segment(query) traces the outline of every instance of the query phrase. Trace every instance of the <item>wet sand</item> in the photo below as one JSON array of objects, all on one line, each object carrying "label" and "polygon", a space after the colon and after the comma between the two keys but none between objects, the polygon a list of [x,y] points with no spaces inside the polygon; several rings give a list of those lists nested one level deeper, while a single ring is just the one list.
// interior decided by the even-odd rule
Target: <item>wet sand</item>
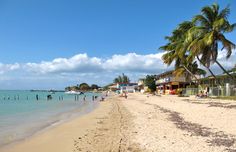
[{"label": "wet sand", "polygon": [[139,152],[147,152],[151,151],[160,152],[236,152],[236,101],[210,99],[182,98],[174,96],[149,96],[137,93],[134,94],[129,94],[127,99],[115,95],[101,103],[97,109],[88,114],[63,124],[6,148],[0,150],[2,152],[50,152],[54,151],[61,152],[88,152],[86,151],[95,152],[118,152],[122,151]]}]

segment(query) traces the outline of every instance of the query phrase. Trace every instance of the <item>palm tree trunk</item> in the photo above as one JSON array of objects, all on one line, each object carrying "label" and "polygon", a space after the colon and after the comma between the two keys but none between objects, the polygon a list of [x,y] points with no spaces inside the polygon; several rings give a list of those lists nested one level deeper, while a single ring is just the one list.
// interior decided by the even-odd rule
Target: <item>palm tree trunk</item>
[{"label": "palm tree trunk", "polygon": [[201,86],[200,84],[200,80],[190,71],[187,67],[183,65],[184,69],[191,75],[196,79],[197,83]]},{"label": "palm tree trunk", "polygon": [[220,68],[231,78],[233,79],[231,80],[236,80],[236,78],[229,73],[217,60],[215,61]]},{"label": "palm tree trunk", "polygon": [[209,67],[205,66],[205,64],[200,60],[199,56],[197,56],[197,60],[210,72],[212,76],[216,79],[216,77],[214,73],[213,73]]},{"label": "palm tree trunk", "polygon": [[[236,78],[229,73],[217,60],[217,59],[216,57],[215,61],[220,68],[233,80],[236,80]],[[218,50],[218,44],[215,40],[215,44],[214,48],[217,52]]]},{"label": "palm tree trunk", "polygon": [[[197,56],[197,60],[209,71],[214,78],[215,80],[214,82],[216,85],[217,79],[215,75],[209,67],[205,66],[205,64],[200,60],[199,56]],[[220,84],[220,83],[219,82],[219,84]]]}]

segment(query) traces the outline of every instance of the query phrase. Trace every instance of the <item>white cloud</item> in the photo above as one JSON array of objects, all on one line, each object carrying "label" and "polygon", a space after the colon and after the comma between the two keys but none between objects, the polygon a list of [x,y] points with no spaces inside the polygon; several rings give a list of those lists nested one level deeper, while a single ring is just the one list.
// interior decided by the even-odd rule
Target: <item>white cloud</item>
[{"label": "white cloud", "polygon": [[16,70],[20,68],[20,64],[17,63],[13,64],[6,64],[0,63],[0,74],[3,74],[7,72]]},{"label": "white cloud", "polygon": [[[109,58],[105,59],[100,58],[96,57],[90,57],[86,54],[78,54],[69,58],[56,58],[51,61],[43,61],[39,63],[29,63],[21,64],[17,63],[13,64],[4,64],[0,63],[0,73],[3,74],[7,72],[13,71],[21,69],[21,71],[28,72],[32,74],[38,74],[42,75],[55,74],[66,75],[76,73],[87,75],[90,73],[113,72],[119,73],[122,72],[147,73],[159,73],[164,71],[168,68],[169,69],[173,67],[167,67],[163,62],[161,58],[164,53],[160,53],[152,54],[142,55],[134,53],[129,53],[122,55],[116,54]],[[229,68],[233,67],[236,63],[236,51],[233,51],[232,55],[228,60],[225,58],[226,54],[225,50],[219,52],[218,60],[224,67]],[[215,65],[212,66],[216,69]]]},{"label": "white cloud", "polygon": [[68,59],[66,58],[57,58],[52,61],[43,61],[40,63],[28,63],[24,66],[27,70],[39,73],[47,74],[48,73],[54,73],[73,72],[91,72],[96,71],[101,69],[101,59],[94,57],[90,58],[86,55],[88,54],[78,54]]},{"label": "white cloud", "polygon": [[146,72],[153,73],[157,72],[166,68],[161,59],[161,57],[163,53],[152,54],[146,55],[141,55],[134,53],[127,53],[129,54],[121,55],[113,55],[111,58],[107,59],[103,59],[95,57],[90,57],[89,58],[87,54],[79,54],[67,59],[68,58],[57,58],[51,61],[43,61],[40,63],[28,63],[24,65],[24,68],[29,71],[33,71],[34,72],[43,74],[54,73],[94,73],[107,71],[128,72],[126,71],[142,72]]},{"label": "white cloud", "polygon": [[[226,70],[230,69],[236,65],[236,50],[233,50],[231,55],[230,58],[227,59],[226,56],[227,53],[226,50],[221,50],[223,51],[219,51],[218,56],[218,61]],[[214,64],[210,67],[216,75],[217,74],[221,74],[223,72],[216,63]]]},{"label": "white cloud", "polygon": [[[0,63],[0,70],[1,78],[5,78],[0,80],[0,86],[3,90],[5,85],[12,89],[14,87],[20,87],[15,89],[25,88],[29,89],[40,88],[50,88],[52,87],[63,88],[67,85],[77,84],[83,82],[92,83],[96,83],[100,85],[104,85],[108,83],[112,82],[113,78],[120,74],[124,72],[126,74],[130,77],[132,81],[136,81],[139,77],[143,77],[147,74],[157,74],[163,72],[172,68],[173,66],[168,67],[164,65],[161,59],[163,53],[149,54],[144,55],[133,53],[129,53],[121,55],[117,53],[109,58],[90,57],[86,54],[78,54],[69,58],[56,58],[51,61],[44,61],[37,63],[22,63],[6,64]],[[226,61],[225,54],[225,50],[219,52],[219,56],[218,61],[227,69],[232,68],[236,63],[236,52],[233,50],[232,56]],[[214,64],[211,68],[217,73],[222,73],[218,66]]]},{"label": "white cloud", "polygon": [[127,53],[129,54],[121,55],[114,55],[109,59],[104,62],[104,68],[107,69],[111,71],[126,71],[143,72],[154,73],[167,68],[168,67],[164,65],[161,59],[161,57],[163,54],[164,53],[160,53],[145,55],[141,55],[134,53]]}]

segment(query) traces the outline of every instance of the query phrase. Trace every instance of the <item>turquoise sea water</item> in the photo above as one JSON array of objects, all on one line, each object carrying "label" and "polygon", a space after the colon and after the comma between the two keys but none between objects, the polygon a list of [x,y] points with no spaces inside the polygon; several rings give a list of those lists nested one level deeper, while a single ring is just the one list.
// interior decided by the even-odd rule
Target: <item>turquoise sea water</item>
[{"label": "turquoise sea water", "polygon": [[[0,147],[2,146],[30,136],[38,131],[53,125],[67,120],[80,115],[91,111],[98,106],[99,94],[90,93],[86,93],[82,95],[65,94],[64,92],[57,92],[53,93],[44,91],[10,91],[0,90]],[[93,96],[98,96],[98,100],[93,100]],[[47,97],[49,95],[53,98],[48,101]]]}]

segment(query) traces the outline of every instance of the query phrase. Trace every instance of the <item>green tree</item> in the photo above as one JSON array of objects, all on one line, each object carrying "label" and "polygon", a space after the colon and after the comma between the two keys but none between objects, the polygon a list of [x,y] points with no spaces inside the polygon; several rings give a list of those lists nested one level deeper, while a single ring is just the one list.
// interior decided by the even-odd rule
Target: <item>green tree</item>
[{"label": "green tree", "polygon": [[147,75],[144,81],[144,84],[152,91],[150,92],[154,92],[156,90],[155,77],[154,75]]},{"label": "green tree", "polygon": [[120,75],[112,81],[115,83],[129,83],[130,81],[129,77],[127,76],[123,73],[120,77]]},{"label": "green tree", "polygon": [[212,71],[211,72],[210,66],[215,63],[228,75],[233,79],[236,79],[236,77],[233,77],[230,73],[225,70],[221,64],[217,61],[218,53],[218,49],[219,45],[222,45],[222,49],[225,49],[227,52],[226,58],[228,59],[231,54],[233,49],[235,49],[235,44],[233,43],[224,36],[225,33],[231,32],[236,28],[236,24],[230,24],[227,18],[230,13],[229,6],[220,11],[218,6],[220,5],[214,4],[211,6],[206,6],[201,9],[202,14],[195,16],[192,21],[186,21],[180,24],[179,24],[178,28],[173,31],[171,36],[166,38],[169,42],[164,46],[159,48],[166,51],[162,58],[164,62],[168,65],[175,63],[175,69],[184,69],[190,74],[194,77],[193,72],[189,69],[195,60],[198,60],[200,64],[202,64],[211,74],[215,79],[216,77]]},{"label": "green tree", "polygon": [[103,90],[109,90],[109,87],[113,85],[111,82],[110,84],[109,84],[105,86],[103,86]]},{"label": "green tree", "polygon": [[231,56],[232,50],[235,49],[235,44],[226,38],[224,34],[227,33],[231,32],[235,29],[236,25],[234,22],[234,24],[230,24],[228,17],[230,13],[230,9],[229,6],[220,11],[219,9],[219,5],[218,4],[214,4],[211,6],[207,6],[202,8],[201,13],[200,15],[196,15],[193,19],[194,24],[197,24],[190,30],[189,31],[189,37],[187,37],[191,40],[191,44],[188,46],[188,50],[190,50],[190,56],[189,58],[201,56],[200,60],[202,64],[203,64],[207,67],[215,63],[228,75],[233,79],[235,79],[236,78],[229,74],[226,69],[221,65],[217,59],[218,55],[219,45],[220,43],[222,46],[222,50],[224,49],[227,51],[226,58],[227,59]]},{"label": "green tree", "polygon": [[86,83],[82,83],[79,85],[79,89],[83,91],[86,91],[90,89],[90,86]]},{"label": "green tree", "polygon": [[69,86],[64,89],[67,91],[79,91],[79,87],[77,86]]},{"label": "green tree", "polygon": [[71,87],[69,86],[65,88],[65,91],[71,91]]},{"label": "green tree", "polygon": [[[204,70],[199,68],[197,63],[196,61],[192,63],[186,65],[187,67],[191,72],[192,73],[195,75],[206,75],[206,71]],[[177,76],[186,75],[184,76],[188,79],[186,80],[191,80],[192,75],[187,72],[186,72],[185,68],[184,68],[181,66],[180,66],[172,73],[175,74]]]},{"label": "green tree", "polygon": [[227,71],[230,73],[233,72],[231,73],[236,73],[236,63],[233,68]]},{"label": "green tree", "polygon": [[169,66],[173,63],[175,64],[175,70],[177,70],[183,72],[185,72],[184,71],[188,73],[193,77],[194,77],[197,82],[199,83],[199,79],[196,77],[194,72],[190,69],[192,64],[193,64],[194,59],[186,61],[187,58],[189,53],[187,48],[189,44],[188,41],[186,41],[188,34],[187,32],[193,27],[194,27],[194,24],[192,22],[186,21],[182,23],[174,30],[173,29],[172,35],[165,38],[169,41],[166,45],[165,45],[159,48],[162,50],[166,51],[166,52],[162,57],[163,62]]},{"label": "green tree", "polygon": [[92,84],[90,88],[93,90],[96,89],[101,88],[97,85],[95,84]]}]

